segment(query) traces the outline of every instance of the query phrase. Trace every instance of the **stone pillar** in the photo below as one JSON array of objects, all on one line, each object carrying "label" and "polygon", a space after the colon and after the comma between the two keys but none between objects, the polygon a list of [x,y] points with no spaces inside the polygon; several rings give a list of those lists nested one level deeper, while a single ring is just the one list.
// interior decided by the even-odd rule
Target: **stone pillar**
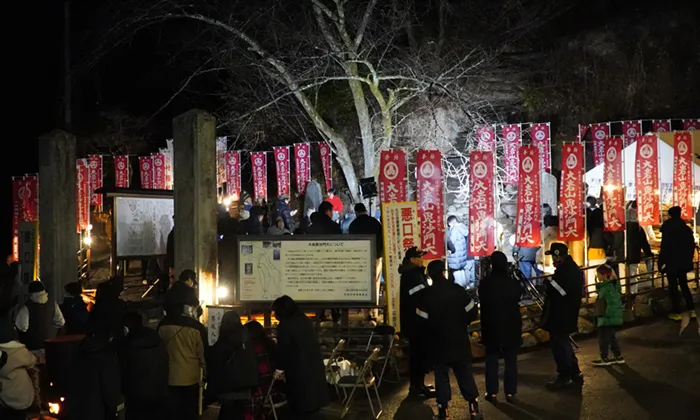
[{"label": "stone pillar", "polygon": [[76,229],[76,141],[74,136],[64,131],[55,130],[39,138],[39,221],[40,243],[40,276],[50,296],[58,302],[63,301],[64,287],[67,283],[77,281],[77,254],[79,247]]},{"label": "stone pillar", "polygon": [[198,275],[200,300],[208,304],[215,303],[218,272],[217,227],[217,170],[215,132],[216,126],[214,117],[204,111],[193,109],[173,119],[174,151],[174,165],[175,257],[175,277],[184,269],[193,269]]}]

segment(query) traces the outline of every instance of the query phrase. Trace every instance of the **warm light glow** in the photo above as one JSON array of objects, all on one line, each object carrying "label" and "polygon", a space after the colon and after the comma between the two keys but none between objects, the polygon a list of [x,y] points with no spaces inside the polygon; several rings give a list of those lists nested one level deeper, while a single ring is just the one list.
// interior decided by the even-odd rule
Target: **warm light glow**
[{"label": "warm light glow", "polygon": [[49,412],[52,414],[59,414],[60,410],[60,404],[58,403],[48,403],[49,408]]},{"label": "warm light glow", "polygon": [[214,295],[216,286],[216,279],[210,273],[200,272],[198,278],[199,288],[199,298],[202,306],[215,304],[217,302],[214,301],[215,297]]},{"label": "warm light glow", "polygon": [[223,203],[227,208],[231,206],[232,201],[231,197],[226,197],[223,199]]},{"label": "warm light glow", "polygon": [[216,292],[217,298],[219,298],[220,299],[228,297],[228,288],[224,287],[218,287],[217,290],[217,294]]},{"label": "warm light glow", "polygon": [[239,200],[239,196],[235,193],[231,195],[231,200],[233,201],[237,201]]},{"label": "warm light glow", "polygon": [[64,396],[63,398],[62,396],[60,399],[61,402],[64,402],[65,400]]},{"label": "warm light glow", "polygon": [[92,224],[88,224],[86,229],[87,231],[91,231],[93,227]]},{"label": "warm light glow", "polygon": [[619,186],[613,185],[606,185],[603,187],[604,191],[610,192],[619,189]]},{"label": "warm light glow", "polygon": [[83,244],[87,246],[90,246],[92,242],[92,240],[91,236],[87,236],[83,238]]}]

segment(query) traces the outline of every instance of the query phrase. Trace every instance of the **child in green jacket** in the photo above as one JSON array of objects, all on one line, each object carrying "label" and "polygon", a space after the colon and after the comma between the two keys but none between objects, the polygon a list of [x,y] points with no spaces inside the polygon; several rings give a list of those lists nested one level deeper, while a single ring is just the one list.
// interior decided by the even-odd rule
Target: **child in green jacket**
[{"label": "child in green jacket", "polygon": [[[607,366],[625,363],[616,336],[616,332],[623,324],[623,311],[621,295],[621,285],[611,266],[604,264],[596,268],[597,280],[596,286],[597,292],[597,301],[596,305],[597,325],[599,333],[599,346],[601,358],[592,362],[594,366]],[[612,351],[612,357],[609,357],[609,351]]]}]

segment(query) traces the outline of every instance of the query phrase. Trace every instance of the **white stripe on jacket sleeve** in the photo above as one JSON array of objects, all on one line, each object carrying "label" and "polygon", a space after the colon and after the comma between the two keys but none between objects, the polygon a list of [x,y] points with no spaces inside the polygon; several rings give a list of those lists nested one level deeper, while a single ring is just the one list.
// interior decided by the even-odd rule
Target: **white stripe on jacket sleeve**
[{"label": "white stripe on jacket sleeve", "polygon": [[412,295],[425,288],[425,285],[421,284],[418,285],[409,290],[409,295]]}]

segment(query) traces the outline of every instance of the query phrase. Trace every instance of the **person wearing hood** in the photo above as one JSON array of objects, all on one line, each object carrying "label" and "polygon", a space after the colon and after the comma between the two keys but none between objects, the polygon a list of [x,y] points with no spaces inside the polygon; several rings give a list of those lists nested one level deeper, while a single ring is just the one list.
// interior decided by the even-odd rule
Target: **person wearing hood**
[{"label": "person wearing hood", "polygon": [[276,236],[287,235],[291,235],[291,232],[285,227],[285,223],[283,218],[281,216],[277,217],[275,225],[271,226],[268,230],[267,234],[270,235]]},{"label": "person wearing hood", "polygon": [[36,358],[23,344],[16,340],[16,334],[11,320],[7,317],[1,317],[0,322],[0,420],[25,420],[28,410],[35,401],[35,389],[29,371],[35,368]]},{"label": "person wearing hood", "polygon": [[290,197],[286,194],[281,194],[275,204],[275,220],[279,220],[280,217],[283,221],[283,230],[287,230],[289,232],[293,231],[295,226],[294,225],[293,217],[297,211],[295,210],[291,210],[289,206],[290,201]]},{"label": "person wearing hood", "polygon": [[679,286],[685,300],[687,309],[691,318],[696,317],[693,299],[688,286],[687,273],[693,270],[694,263],[695,243],[692,231],[681,217],[681,207],[675,206],[668,210],[668,218],[661,227],[662,236],[658,264],[659,270],[667,275],[672,305],[672,310],[669,318],[676,320],[681,320],[681,310]]},{"label": "person wearing hood", "polygon": [[428,370],[428,362],[426,332],[426,324],[424,318],[418,316],[419,305],[428,284],[422,257],[426,254],[415,246],[407,250],[403,262],[399,267],[400,281],[400,316],[401,334],[409,339],[409,367],[410,385],[409,394],[414,396],[429,397],[433,390],[424,383],[425,375]]},{"label": "person wearing hood", "polygon": [[65,325],[65,321],[59,305],[48,295],[42,282],[38,280],[31,282],[28,288],[29,299],[19,310],[15,321],[15,325],[20,335],[20,340],[29,350],[34,352],[43,350],[45,340],[56,337],[57,331]]},{"label": "person wearing hood", "polygon": [[[623,324],[623,315],[622,292],[621,286],[613,268],[607,264],[596,267],[597,282],[596,285],[597,297],[595,310],[596,310],[597,325],[599,338],[600,359],[596,360],[592,362],[593,366],[601,367],[608,366],[615,364],[625,364],[625,360],[622,356],[620,347],[616,337],[616,332]],[[612,351],[612,358],[609,358],[609,351]]]},{"label": "person wearing hood", "polygon": [[499,386],[498,372],[499,368],[499,357],[503,357],[505,366],[504,379],[504,389],[507,401],[513,403],[517,402],[517,353],[521,344],[522,328],[522,316],[520,310],[520,299],[523,293],[522,285],[511,275],[506,255],[497,250],[490,256],[491,272],[480,282],[479,289],[481,332],[481,341],[486,351],[485,367],[486,387],[486,399],[491,402],[496,402]]},{"label": "person wearing hood", "polygon": [[450,273],[455,277],[455,282],[464,288],[474,288],[475,284],[475,265],[473,257],[468,255],[468,241],[469,231],[466,225],[460,221],[456,216],[452,215],[448,217],[447,222],[449,229],[447,233],[447,244],[449,252],[448,259],[448,266]]}]

